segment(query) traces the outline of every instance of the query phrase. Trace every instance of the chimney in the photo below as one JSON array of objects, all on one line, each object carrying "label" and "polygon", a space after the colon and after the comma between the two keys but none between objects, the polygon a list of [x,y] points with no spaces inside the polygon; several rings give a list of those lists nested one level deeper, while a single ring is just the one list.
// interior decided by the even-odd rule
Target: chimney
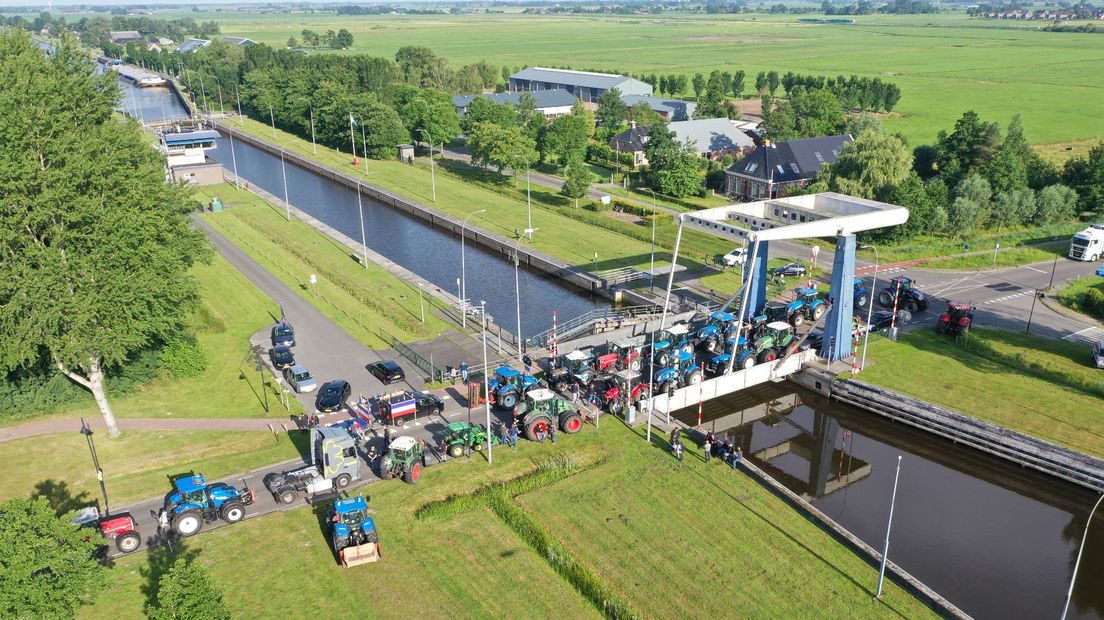
[{"label": "chimney", "polygon": [[772,144],[771,140],[767,139],[764,139],[763,144],[766,147],[770,147],[773,145]]},{"label": "chimney", "polygon": [[636,122],[635,120],[631,120],[630,123],[630,127],[631,129],[635,129],[636,127]]}]

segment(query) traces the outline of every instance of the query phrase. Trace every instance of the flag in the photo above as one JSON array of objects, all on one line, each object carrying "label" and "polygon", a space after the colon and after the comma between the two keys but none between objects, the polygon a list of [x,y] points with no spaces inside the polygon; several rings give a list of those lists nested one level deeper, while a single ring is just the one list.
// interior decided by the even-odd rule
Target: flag
[{"label": "flag", "polygon": [[358,124],[351,113],[350,113],[349,117],[351,125],[354,127],[358,127]]}]

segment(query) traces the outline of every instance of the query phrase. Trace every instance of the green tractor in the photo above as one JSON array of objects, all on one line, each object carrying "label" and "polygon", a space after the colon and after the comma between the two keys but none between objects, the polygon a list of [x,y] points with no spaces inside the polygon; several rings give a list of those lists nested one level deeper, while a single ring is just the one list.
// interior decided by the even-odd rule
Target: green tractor
[{"label": "green tractor", "polygon": [[388,448],[388,452],[382,457],[380,466],[381,476],[384,480],[388,480],[400,477],[409,484],[415,484],[420,477],[422,465],[421,463],[423,450],[421,444],[412,437],[403,436],[394,439]]},{"label": "green tractor", "polygon": [[451,422],[446,427],[446,435],[442,440],[446,453],[451,457],[455,458],[463,455],[466,447],[470,447],[473,451],[481,451],[485,447],[488,437],[486,432],[481,426],[462,422]]},{"label": "green tractor", "polygon": [[525,394],[525,404],[524,411],[520,413],[518,419],[525,436],[528,440],[536,440],[539,433],[547,433],[550,427],[554,424],[562,431],[569,434],[577,433],[582,427],[582,420],[571,403],[563,399],[557,397],[555,393],[545,387],[531,390]]},{"label": "green tractor", "polygon": [[788,353],[791,348],[796,346],[797,342],[794,332],[793,326],[789,323],[781,321],[774,321],[765,326],[763,335],[755,341],[755,347],[759,363],[771,362]]}]

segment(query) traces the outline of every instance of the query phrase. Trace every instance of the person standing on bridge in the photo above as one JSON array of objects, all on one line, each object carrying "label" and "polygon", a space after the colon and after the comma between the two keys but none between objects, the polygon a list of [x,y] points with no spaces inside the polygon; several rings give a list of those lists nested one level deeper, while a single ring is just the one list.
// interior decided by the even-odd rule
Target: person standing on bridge
[{"label": "person standing on bridge", "polygon": [[580,391],[579,387],[577,383],[572,383],[570,388],[571,398],[573,404],[577,403]]},{"label": "person standing on bridge", "polygon": [[712,448],[712,444],[709,436],[707,435],[703,443],[703,447],[704,459],[706,463],[709,463],[711,459]]}]

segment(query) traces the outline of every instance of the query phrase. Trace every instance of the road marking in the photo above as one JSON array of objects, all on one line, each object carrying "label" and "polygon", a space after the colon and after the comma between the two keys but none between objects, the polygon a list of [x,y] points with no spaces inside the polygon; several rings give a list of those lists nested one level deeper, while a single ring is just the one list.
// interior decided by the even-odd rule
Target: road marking
[{"label": "road marking", "polygon": [[1044,274],[1048,272],[1045,271],[1040,269],[1025,265],[1024,268]]},{"label": "road marking", "polygon": [[1104,328],[1098,327],[1089,327],[1063,337],[1062,339],[1074,342],[1082,342],[1088,344],[1092,344],[1104,338]]}]

